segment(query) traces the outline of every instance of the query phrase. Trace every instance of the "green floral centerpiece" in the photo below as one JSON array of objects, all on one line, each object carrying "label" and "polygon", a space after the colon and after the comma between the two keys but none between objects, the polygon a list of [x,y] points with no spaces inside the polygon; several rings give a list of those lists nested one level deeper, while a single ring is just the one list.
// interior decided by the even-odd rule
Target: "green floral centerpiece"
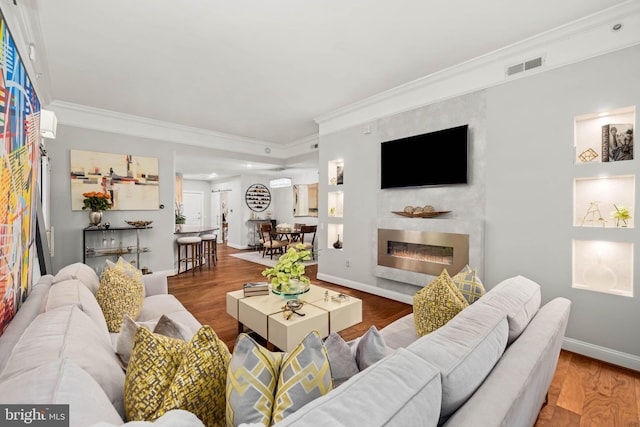
[{"label": "green floral centerpiece", "polygon": [[305,271],[305,267],[303,261],[311,259],[309,250],[303,250],[303,245],[297,245],[297,247],[290,247],[285,254],[281,255],[274,267],[263,270],[262,275],[271,280],[272,290],[274,294],[281,295],[286,298],[295,298],[299,295],[308,291],[310,283],[310,279],[304,275]]}]

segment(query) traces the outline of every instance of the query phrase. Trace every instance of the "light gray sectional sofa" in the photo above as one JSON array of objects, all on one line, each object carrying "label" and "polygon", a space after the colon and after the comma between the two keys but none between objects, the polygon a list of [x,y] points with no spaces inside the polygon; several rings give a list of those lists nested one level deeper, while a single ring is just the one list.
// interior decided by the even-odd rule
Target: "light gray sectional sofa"
[{"label": "light gray sectional sofa", "polygon": [[[540,285],[519,276],[502,282],[440,329],[417,340],[412,314],[380,330],[387,345],[395,350],[391,354],[353,377],[321,398],[316,399],[282,421],[277,426],[454,426],[505,427],[532,426],[542,406],[555,370],[570,311],[570,301],[559,297],[541,307]],[[0,339],[0,403],[70,403],[70,426],[119,425],[123,423],[123,394],[124,375],[114,350],[117,336],[109,333],[93,295],[98,286],[96,274],[81,263],[63,268],[56,276],[45,276],[34,286],[30,295]],[[148,275],[144,277],[146,296],[139,321],[148,321],[166,315],[195,333],[201,325],[167,290],[166,277]],[[196,417],[183,411],[172,411],[155,424],[170,426],[200,426]]]},{"label": "light gray sectional sofa", "polygon": [[[85,427],[101,422],[122,425],[124,417],[124,372],[115,350],[118,334],[110,332],[94,295],[99,286],[98,276],[89,266],[79,263],[66,266],[55,275],[42,276],[0,339],[0,404],[70,404],[70,426]],[[157,320],[164,314],[181,325],[192,335],[202,326],[168,290],[166,275],[151,274],[143,276],[146,296],[138,322]],[[202,425],[195,416],[184,411],[176,411],[167,416],[171,425]]]},{"label": "light gray sectional sofa", "polygon": [[281,422],[277,426],[404,426],[517,427],[534,425],[553,377],[570,312],[570,301],[559,297],[541,306],[540,286],[531,280],[518,276],[503,281],[437,331],[417,339],[412,313],[380,330],[387,345],[397,349],[391,355],[356,375],[326,395],[315,400]]}]

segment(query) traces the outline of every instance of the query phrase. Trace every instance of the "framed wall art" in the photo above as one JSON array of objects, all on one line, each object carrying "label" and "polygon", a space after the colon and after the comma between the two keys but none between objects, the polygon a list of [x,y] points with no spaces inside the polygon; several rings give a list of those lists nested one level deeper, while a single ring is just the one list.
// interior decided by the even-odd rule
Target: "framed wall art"
[{"label": "framed wall art", "polygon": [[108,192],[111,196],[112,210],[157,210],[159,206],[159,189],[158,158],[137,156],[129,154],[118,154],[76,150],[70,150],[70,173],[72,210],[82,210],[83,204],[83,193],[90,192]]}]

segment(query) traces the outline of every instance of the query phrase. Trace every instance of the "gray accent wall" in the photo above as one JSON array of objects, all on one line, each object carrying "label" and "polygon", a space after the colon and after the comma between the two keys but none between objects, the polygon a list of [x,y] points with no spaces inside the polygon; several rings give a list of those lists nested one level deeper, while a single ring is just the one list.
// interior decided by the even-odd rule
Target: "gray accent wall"
[{"label": "gray accent wall", "polygon": [[103,222],[109,222],[115,226],[126,226],[125,220],[152,220],[152,229],[141,232],[141,245],[151,247],[151,253],[141,255],[141,264],[145,265],[152,271],[171,271],[176,264],[173,249],[175,245],[173,231],[175,190],[174,149],[172,144],[132,136],[59,125],[56,139],[47,144],[51,165],[51,223],[54,227],[54,242],[55,248],[52,264],[54,272],[69,264],[83,261],[82,229],[89,225],[87,211],[71,211],[70,172],[70,150],[74,149],[110,153],[131,154],[140,156],[155,157],[159,158],[159,176],[160,204],[164,204],[164,209],[137,211],[106,211],[103,215]]},{"label": "gray accent wall", "polygon": [[[592,231],[590,239],[601,240],[603,235],[593,230],[582,230],[572,226],[573,180],[574,176],[591,176],[605,170],[611,175],[636,174],[636,202],[631,216],[637,216],[638,206],[639,151],[636,144],[634,160],[600,165],[574,165],[574,116],[624,107],[640,105],[640,86],[637,72],[640,68],[640,47],[636,46],[579,63],[511,82],[489,89],[487,93],[488,114],[486,200],[486,280],[492,285],[507,277],[521,274],[541,283],[544,302],[559,296],[572,300],[572,311],[567,331],[569,349],[640,370],[640,342],[637,329],[640,324],[640,312],[638,278],[640,272],[638,258],[640,235],[638,228],[606,230],[604,240],[635,242],[633,298],[572,288],[572,240]],[[609,208],[602,212],[608,216]]]}]

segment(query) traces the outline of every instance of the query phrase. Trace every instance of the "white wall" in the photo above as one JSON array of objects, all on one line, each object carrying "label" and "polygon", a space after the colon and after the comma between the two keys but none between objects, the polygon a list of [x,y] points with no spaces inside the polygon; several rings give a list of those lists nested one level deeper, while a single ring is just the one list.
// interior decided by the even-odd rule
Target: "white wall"
[{"label": "white wall", "polygon": [[640,47],[636,46],[580,63],[488,89],[487,209],[486,280],[492,285],[509,276],[521,274],[541,283],[544,302],[561,295],[572,300],[572,311],[567,331],[567,346],[574,351],[640,370],[640,342],[637,330],[640,320],[638,247],[640,236],[639,228],[607,231],[607,239],[636,243],[634,293],[632,298],[571,288],[572,239],[580,233],[590,232],[591,239],[601,239],[598,230],[582,230],[572,227],[573,176],[589,176],[599,169],[607,170],[609,174],[636,174],[636,205],[631,214],[637,215],[640,152],[636,144],[634,160],[607,164],[605,169],[597,165],[574,165],[573,137],[575,116],[629,106],[640,107],[640,88],[637,71],[640,67]]}]

